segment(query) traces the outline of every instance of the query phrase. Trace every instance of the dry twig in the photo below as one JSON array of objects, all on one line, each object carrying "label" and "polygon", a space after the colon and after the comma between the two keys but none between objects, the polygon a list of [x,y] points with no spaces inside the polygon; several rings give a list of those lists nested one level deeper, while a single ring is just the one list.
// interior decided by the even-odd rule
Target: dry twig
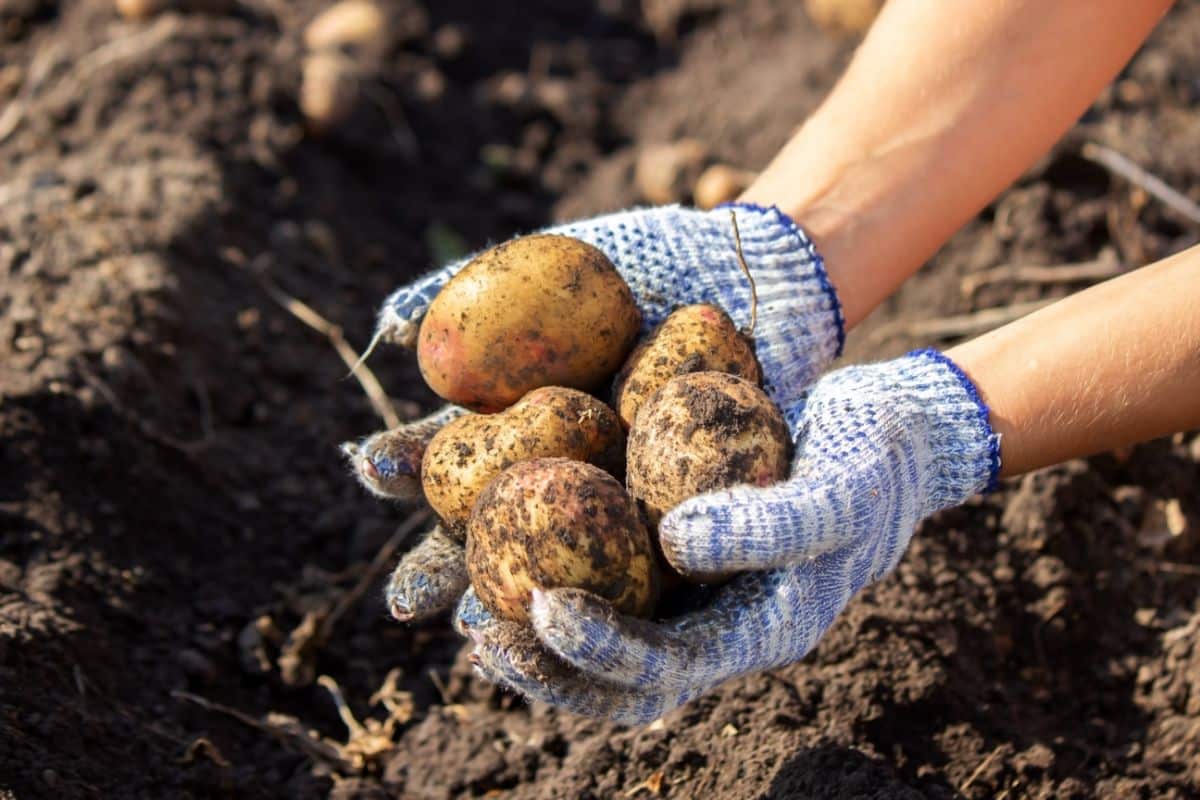
[{"label": "dry twig", "polygon": [[965,792],[986,768],[1000,753],[1004,748],[1003,744],[995,748],[977,767],[958,789],[960,794]]},{"label": "dry twig", "polygon": [[286,293],[259,270],[258,278],[267,294],[278,304],[307,326],[322,334],[328,339],[352,374],[356,377],[376,412],[390,429],[396,427],[403,422],[394,409],[389,398],[372,371],[361,362],[357,354],[346,340],[341,328],[327,320],[308,305]]},{"label": "dry twig", "polygon": [[193,387],[201,405],[201,418],[202,433],[198,439],[186,441],[163,432],[141,414],[131,409],[122,402],[113,389],[82,360],[78,360],[76,364],[80,374],[89,385],[102,395],[116,413],[135,426],[141,434],[152,441],[176,450],[190,457],[196,456],[211,444],[213,433],[210,408],[207,393],[200,385]]},{"label": "dry twig", "polygon": [[625,797],[631,797],[644,791],[648,792],[655,796],[660,796],[662,792],[663,781],[664,777],[664,771],[660,769],[651,774],[647,779],[630,788],[625,793]]},{"label": "dry twig", "polygon": [[[148,52],[172,37],[180,27],[180,17],[169,14],[161,17],[153,24],[137,32],[106,43],[77,59],[70,71],[62,80],[62,84],[80,84],[66,93],[77,96],[82,93],[82,85],[99,70],[114,63],[134,58]],[[28,77],[18,94],[0,114],[0,143],[6,140],[19,126],[39,90],[52,72],[71,58],[60,46],[53,46],[37,54],[32,62]]]},{"label": "dry twig", "polygon": [[134,33],[122,36],[101,46],[77,60],[68,80],[81,81],[105,67],[117,62],[131,59],[150,51],[173,36],[180,29],[181,18],[173,14],[167,14],[160,17],[151,25]]},{"label": "dry twig", "polygon": [[416,159],[420,153],[419,142],[411,126],[406,119],[398,101],[384,89],[376,86],[371,80],[363,80],[361,87],[364,95],[379,108],[387,120],[391,134],[399,149],[401,155],[410,160]]},{"label": "dry twig", "polygon": [[288,635],[280,650],[277,660],[282,680],[290,686],[308,685],[314,678],[316,655],[331,638],[336,624],[376,581],[411,534],[426,522],[432,513],[427,507],[413,514],[401,524],[380,549],[354,586],[339,597],[336,603],[307,611],[299,624]]},{"label": "dry twig", "polygon": [[65,61],[64,48],[57,44],[38,51],[31,63],[27,78],[15,97],[10,101],[0,116],[0,143],[4,142],[18,127],[38,90],[52,71]]},{"label": "dry twig", "polygon": [[[349,708],[339,686],[333,678],[323,675],[317,682],[330,693],[340,718],[348,730],[347,743],[338,747],[341,755],[360,771],[393,750],[395,746],[393,736],[397,727],[406,723],[411,719],[413,710],[411,695],[401,692],[393,692],[394,697],[403,697],[404,701],[388,706],[388,716],[382,721],[368,717],[360,724]],[[397,671],[392,671],[386,680],[394,682]]]},{"label": "dry twig", "polygon": [[173,697],[196,704],[207,710],[224,714],[267,734],[329,768],[342,772],[351,772],[354,766],[341,754],[339,746],[320,737],[312,731],[306,730],[299,720],[282,714],[269,713],[262,719],[257,719],[237,709],[185,691],[176,690],[171,693]]},{"label": "dry twig", "polygon": [[867,339],[876,346],[895,336],[944,339],[955,338],[982,333],[1013,321],[1054,302],[1053,298],[986,309],[970,313],[927,320],[899,320],[881,326],[870,333]]},{"label": "dry twig", "polygon": [[389,564],[399,549],[415,531],[429,519],[432,513],[429,508],[424,508],[409,516],[396,530],[379,550],[354,587],[347,591],[321,624],[318,634],[324,641],[329,639],[337,622],[361,597],[365,592],[378,578]]},{"label": "dry twig", "polygon": [[1086,262],[1048,266],[1034,265],[1006,265],[967,275],[961,280],[961,289],[964,296],[971,297],[982,286],[1009,281],[1037,285],[1048,285],[1086,281],[1102,281],[1122,274],[1125,270],[1111,250],[1106,249],[1096,259]]},{"label": "dry twig", "polygon": [[1150,572],[1159,572],[1192,576],[1200,576],[1200,565],[1166,561],[1145,559],[1138,562],[1138,566],[1144,570]]},{"label": "dry twig", "polygon": [[1144,190],[1193,224],[1200,224],[1200,206],[1157,176],[1137,164],[1119,152],[1108,147],[1087,141],[1080,150],[1083,157],[1106,168]]},{"label": "dry twig", "polygon": [[[372,699],[384,694],[387,717],[382,721],[368,717],[362,724],[354,717],[336,681],[329,676],[321,675],[317,682],[330,693],[340,718],[348,730],[347,742],[343,745],[305,728],[298,719],[270,711],[259,720],[239,710],[184,691],[172,691],[172,696],[198,705],[207,710],[225,714],[251,727],[266,733],[332,771],[345,774],[361,772],[394,748],[393,736],[397,727],[411,720],[414,708],[410,694],[396,689],[400,671],[394,670],[388,674],[384,684]],[[189,747],[185,756],[190,759],[195,757],[195,749],[203,741],[210,758],[222,766],[229,765],[207,739],[199,739]]]},{"label": "dry twig", "polygon": [[748,330],[744,332],[747,338],[752,338],[756,327],[758,301],[755,281],[745,260],[735,211],[730,207],[730,216],[736,243],[736,254],[741,268],[749,282],[751,294],[751,320]]},{"label": "dry twig", "polygon": [[232,766],[230,762],[226,759],[214,743],[206,737],[200,736],[193,740],[187,747],[184,753],[175,762],[185,765],[195,762],[200,755],[206,756],[211,762],[220,767],[225,768]]}]

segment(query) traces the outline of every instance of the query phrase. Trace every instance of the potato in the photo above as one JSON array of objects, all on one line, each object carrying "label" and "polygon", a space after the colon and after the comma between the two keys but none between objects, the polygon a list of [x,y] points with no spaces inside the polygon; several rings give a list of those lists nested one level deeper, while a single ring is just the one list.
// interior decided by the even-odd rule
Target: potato
[{"label": "potato", "polygon": [[[791,450],[790,436],[781,413],[761,389],[739,377],[717,372],[698,372],[673,378],[642,406],[629,433],[627,473],[627,487],[652,525],[656,527],[665,513],[687,499],[701,493],[746,484],[762,487],[780,481],[787,475]],[[662,553],[668,563],[675,566],[672,554],[665,545]],[[708,580],[718,576],[688,576]]]},{"label": "potato", "polygon": [[693,200],[697,208],[711,209],[721,204],[734,201],[757,179],[757,173],[723,164],[713,164],[704,170],[695,181],[692,191]]},{"label": "potato", "polygon": [[686,138],[674,142],[649,145],[641,150],[635,163],[634,182],[643,200],[658,205],[679,202],[687,197],[688,189],[695,181],[704,168],[708,153],[704,144],[698,140]]},{"label": "potato", "polygon": [[855,35],[865,33],[870,27],[882,7],[884,0],[806,0],[806,10],[815,23],[826,32],[836,35]]},{"label": "potato", "polygon": [[570,236],[532,235],[506,242],[477,256],[437,294],[420,327],[417,352],[419,368],[431,389],[449,401],[487,413],[506,408],[534,388],[553,385],[591,390],[612,377],[633,345],[640,326],[640,314],[628,287],[603,252]]},{"label": "potato", "polygon": [[673,312],[645,339],[641,342],[626,361],[614,382],[613,404],[622,422],[627,428],[632,424],[638,409],[672,378],[678,375],[702,371],[716,371],[737,375],[757,384],[761,383],[761,371],[750,340],[741,333],[723,310],[713,305],[698,304],[682,307]]},{"label": "potato", "polygon": [[490,415],[466,415],[448,423],[428,442],[421,465],[421,478],[426,499],[447,525],[448,533],[461,541],[474,504],[485,487],[504,470],[517,462],[540,457],[557,456],[589,462],[620,476],[624,462],[624,432],[614,412],[598,400],[580,391],[559,387],[546,387],[529,392],[520,402],[501,413]]},{"label": "potato", "polygon": [[302,67],[302,75],[298,103],[310,130],[319,135],[329,133],[348,120],[354,113],[360,101],[361,85],[355,66],[345,55],[334,51],[322,51],[305,56]]},{"label": "potato", "polygon": [[172,5],[168,0],[116,0],[115,5],[120,14],[127,19],[134,20],[144,20],[159,13]]},{"label": "potato", "polygon": [[634,504],[617,480],[595,466],[562,458],[543,458],[517,463],[491,482],[480,496],[469,521],[466,552],[468,574],[482,604],[499,618],[527,623],[532,588],[580,587],[608,600],[622,613],[646,617],[653,612],[659,589],[659,575],[651,541]]},{"label": "potato", "polygon": [[383,9],[375,3],[368,0],[343,0],[324,10],[306,25],[303,35],[305,45],[310,51],[341,50],[361,60],[375,62],[387,51],[392,41],[388,18]]},{"label": "potato", "polygon": [[198,13],[221,14],[229,12],[233,6],[233,0],[116,0],[115,5],[119,13],[126,19],[137,21],[145,20],[167,10]]}]

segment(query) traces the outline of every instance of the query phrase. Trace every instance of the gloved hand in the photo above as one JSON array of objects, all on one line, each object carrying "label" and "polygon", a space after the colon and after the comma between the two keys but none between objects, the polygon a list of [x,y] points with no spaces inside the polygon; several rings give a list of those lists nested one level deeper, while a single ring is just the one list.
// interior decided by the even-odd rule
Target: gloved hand
[{"label": "gloved hand", "polygon": [[[755,280],[758,302],[754,339],[767,393],[782,406],[795,401],[803,389],[840,353],[844,336],[840,305],[810,238],[779,209],[737,204],[708,212],[673,206],[626,211],[549,228],[541,232],[567,234],[596,246],[610,258],[631,289],[643,315],[646,331],[680,305],[708,302],[721,306],[740,328],[750,324],[752,291],[738,260],[731,213],[736,214],[744,258]],[[388,603],[404,620],[425,617],[454,605],[463,587],[462,548],[441,533],[420,544],[401,562],[388,586]],[[405,497],[420,462],[404,456],[437,429],[424,424],[420,429],[405,427],[375,435],[345,449],[361,482],[377,495]],[[464,259],[397,290],[386,300],[380,313],[377,339],[412,347],[424,312],[443,285],[468,262]],[[438,575],[436,582],[423,577],[424,572]],[[446,410],[442,425],[456,414]]]},{"label": "gloved hand", "polygon": [[704,573],[748,570],[720,589],[707,607],[670,620],[653,622],[620,616],[605,601],[578,589],[556,589],[535,593],[531,609],[532,630],[493,619],[469,590],[459,607],[455,624],[477,644],[472,657],[482,676],[571,711],[632,724],[647,722],[733,677],[794,662],[806,656],[857,591],[892,571],[901,557],[919,520],[992,486],[999,472],[999,440],[990,427],[987,410],[969,379],[946,357],[935,351],[918,351],[889,362],[841,369],[818,380],[807,395],[784,407],[796,447],[793,473],[787,482],[768,488],[741,487],[695,497],[665,515],[660,528],[665,547],[686,571]]},{"label": "gloved hand", "polygon": [[[631,210],[570,223],[539,232],[570,235],[604,251],[630,287],[643,315],[643,331],[647,331],[680,305],[707,302],[721,306],[740,328],[750,323],[751,290],[738,261],[731,212],[736,214],[745,259],[755,280],[758,297],[758,320],[754,335],[757,355],[763,369],[765,390],[779,403],[795,396],[839,354],[844,338],[840,307],[821,260],[807,235],[780,210],[736,203],[707,212],[675,206]],[[377,337],[410,347],[415,343],[420,320],[443,285],[468,262],[464,260],[448,266],[394,292],[382,306]]]}]

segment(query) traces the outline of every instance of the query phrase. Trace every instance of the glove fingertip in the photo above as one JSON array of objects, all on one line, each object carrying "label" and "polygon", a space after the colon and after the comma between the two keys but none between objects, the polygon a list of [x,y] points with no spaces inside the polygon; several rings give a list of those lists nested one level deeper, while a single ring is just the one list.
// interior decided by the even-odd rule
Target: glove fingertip
[{"label": "glove fingertip", "polygon": [[618,635],[614,627],[615,612],[610,604],[581,590],[561,589],[535,590],[530,609],[531,624],[538,637],[548,648],[577,665],[586,668],[598,642],[611,640]]},{"label": "glove fingertip", "polygon": [[420,321],[428,308],[428,304],[424,303],[409,309],[403,314],[389,301],[380,312],[375,336],[373,342],[382,341],[408,349],[415,348],[420,327]]},{"label": "glove fingertip", "polygon": [[664,556],[673,568],[687,575],[714,573],[722,570],[730,537],[732,533],[729,500],[730,492],[718,492],[690,499],[666,514],[659,524],[659,540]]},{"label": "glove fingertip", "polygon": [[468,638],[470,630],[481,631],[488,627],[494,622],[494,618],[479,599],[473,587],[468,587],[464,592],[459,602],[454,615],[453,626],[460,635]]}]

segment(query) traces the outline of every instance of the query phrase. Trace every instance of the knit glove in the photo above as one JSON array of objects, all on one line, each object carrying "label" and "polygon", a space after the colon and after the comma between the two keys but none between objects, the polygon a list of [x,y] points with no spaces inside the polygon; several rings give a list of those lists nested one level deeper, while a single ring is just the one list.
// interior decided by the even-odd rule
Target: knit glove
[{"label": "knit glove", "polygon": [[[721,306],[740,328],[751,321],[752,291],[739,262],[732,215],[736,215],[743,256],[754,279],[758,302],[754,339],[767,393],[781,406],[795,401],[801,391],[839,355],[845,335],[839,303],[811,240],[791,219],[777,209],[734,203],[708,212],[672,206],[626,211],[549,228],[540,232],[570,235],[596,246],[609,257],[631,289],[642,312],[644,330],[649,330],[680,305],[707,302]],[[450,607],[460,598],[464,577],[462,548],[441,533],[432,535],[400,564],[388,586],[388,604],[399,619],[425,618]],[[405,427],[344,447],[359,480],[377,495],[403,497],[400,490],[411,486],[420,462],[403,456],[412,450],[413,431]],[[395,291],[382,305],[376,339],[413,346],[422,317],[441,287],[470,260],[465,258]],[[445,420],[460,412],[448,410]]]},{"label": "knit glove", "polygon": [[816,382],[807,397],[784,408],[797,450],[792,475],[787,482],[764,489],[745,487],[705,494],[683,503],[664,517],[660,531],[673,561],[687,573],[742,572],[701,609],[660,623],[624,617],[602,599],[578,589],[551,589],[533,594],[530,628],[492,619],[470,590],[461,601],[455,623],[476,642],[472,658],[483,677],[571,711],[632,724],[650,721],[730,678],[791,663],[805,657],[858,590],[893,571],[920,520],[938,510],[954,506],[993,484],[999,471],[999,439],[989,426],[988,411],[967,376],[937,351],[918,351],[887,363],[839,369]]},{"label": "knit glove", "polygon": [[[606,254],[628,284],[642,312],[644,333],[681,305],[707,302],[721,306],[740,328],[750,324],[752,291],[738,260],[731,214],[736,214],[744,256],[757,285],[758,318],[754,334],[757,355],[764,373],[764,389],[780,404],[794,399],[840,352],[844,336],[840,306],[811,240],[791,219],[777,209],[735,203],[708,212],[674,206],[630,210],[549,228],[539,233],[566,234],[591,244]],[[463,259],[394,292],[385,302],[379,316],[378,339],[413,346],[421,320],[437,292],[468,262]]]}]

